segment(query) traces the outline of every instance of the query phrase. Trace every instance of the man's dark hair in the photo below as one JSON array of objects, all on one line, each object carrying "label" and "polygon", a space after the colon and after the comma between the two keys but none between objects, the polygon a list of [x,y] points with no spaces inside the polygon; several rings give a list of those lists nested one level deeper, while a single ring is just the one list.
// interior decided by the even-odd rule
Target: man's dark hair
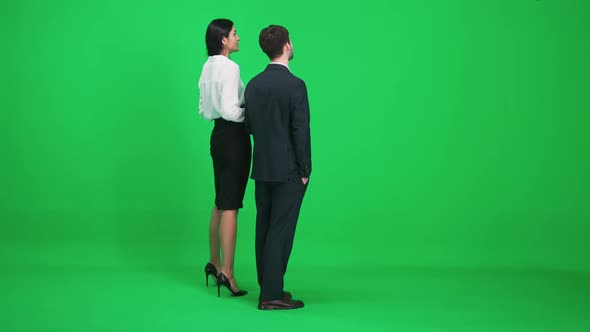
[{"label": "man's dark hair", "polygon": [[261,31],[259,37],[259,44],[263,51],[271,60],[280,56],[283,52],[283,48],[286,43],[290,42],[289,34],[286,28],[276,25],[271,25]]},{"label": "man's dark hair", "polygon": [[206,32],[206,42],[208,54],[210,56],[218,55],[222,52],[223,46],[222,41],[223,37],[228,37],[231,30],[234,25],[232,21],[227,19],[214,19],[208,26]]}]

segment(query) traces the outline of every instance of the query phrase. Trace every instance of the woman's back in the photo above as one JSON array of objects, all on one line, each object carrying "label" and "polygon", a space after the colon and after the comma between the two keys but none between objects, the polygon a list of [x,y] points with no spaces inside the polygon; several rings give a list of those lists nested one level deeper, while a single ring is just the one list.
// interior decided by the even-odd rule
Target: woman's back
[{"label": "woman's back", "polygon": [[230,121],[239,122],[243,122],[243,109],[239,107],[244,103],[244,86],[240,78],[239,66],[230,59],[222,55],[215,55],[208,58],[204,65],[199,82],[200,96],[200,105],[199,114],[208,120],[212,120],[220,117]]}]

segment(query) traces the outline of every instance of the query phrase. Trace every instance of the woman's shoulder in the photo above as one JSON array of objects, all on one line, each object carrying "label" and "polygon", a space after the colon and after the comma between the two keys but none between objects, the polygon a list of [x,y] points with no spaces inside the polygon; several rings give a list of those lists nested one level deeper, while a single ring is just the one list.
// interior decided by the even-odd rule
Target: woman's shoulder
[{"label": "woman's shoulder", "polygon": [[228,58],[224,56],[210,56],[206,62],[204,66],[204,71],[206,70],[213,73],[217,72],[223,75],[234,75],[240,71],[238,64]]},{"label": "woman's shoulder", "polygon": [[239,70],[239,65],[235,62],[228,58],[224,58],[226,59],[223,61],[222,70],[222,71],[229,75],[239,75],[240,69]]},{"label": "woman's shoulder", "polygon": [[231,68],[234,69],[239,69],[239,65],[235,62],[229,58],[225,57],[224,57],[226,60],[226,65]]}]

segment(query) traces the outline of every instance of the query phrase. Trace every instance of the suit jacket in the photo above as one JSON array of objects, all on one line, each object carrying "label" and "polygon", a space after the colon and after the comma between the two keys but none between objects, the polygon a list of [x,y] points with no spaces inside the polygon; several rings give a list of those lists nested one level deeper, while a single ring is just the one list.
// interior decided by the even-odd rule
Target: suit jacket
[{"label": "suit jacket", "polygon": [[292,74],[287,67],[277,64],[269,64],[264,71],[252,79],[248,84],[245,90],[245,124],[248,131],[253,136],[254,146],[252,171],[251,178],[258,181],[279,182],[286,182],[294,178],[309,177],[312,171],[311,156],[310,119],[308,97],[305,82]]}]

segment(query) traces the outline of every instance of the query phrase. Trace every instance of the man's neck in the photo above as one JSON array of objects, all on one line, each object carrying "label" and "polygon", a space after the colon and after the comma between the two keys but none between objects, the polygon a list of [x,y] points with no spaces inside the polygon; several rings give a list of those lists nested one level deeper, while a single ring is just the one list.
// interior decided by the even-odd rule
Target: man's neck
[{"label": "man's neck", "polygon": [[289,61],[287,57],[282,56],[271,60],[271,62],[278,63],[280,63],[288,67],[289,63]]}]

